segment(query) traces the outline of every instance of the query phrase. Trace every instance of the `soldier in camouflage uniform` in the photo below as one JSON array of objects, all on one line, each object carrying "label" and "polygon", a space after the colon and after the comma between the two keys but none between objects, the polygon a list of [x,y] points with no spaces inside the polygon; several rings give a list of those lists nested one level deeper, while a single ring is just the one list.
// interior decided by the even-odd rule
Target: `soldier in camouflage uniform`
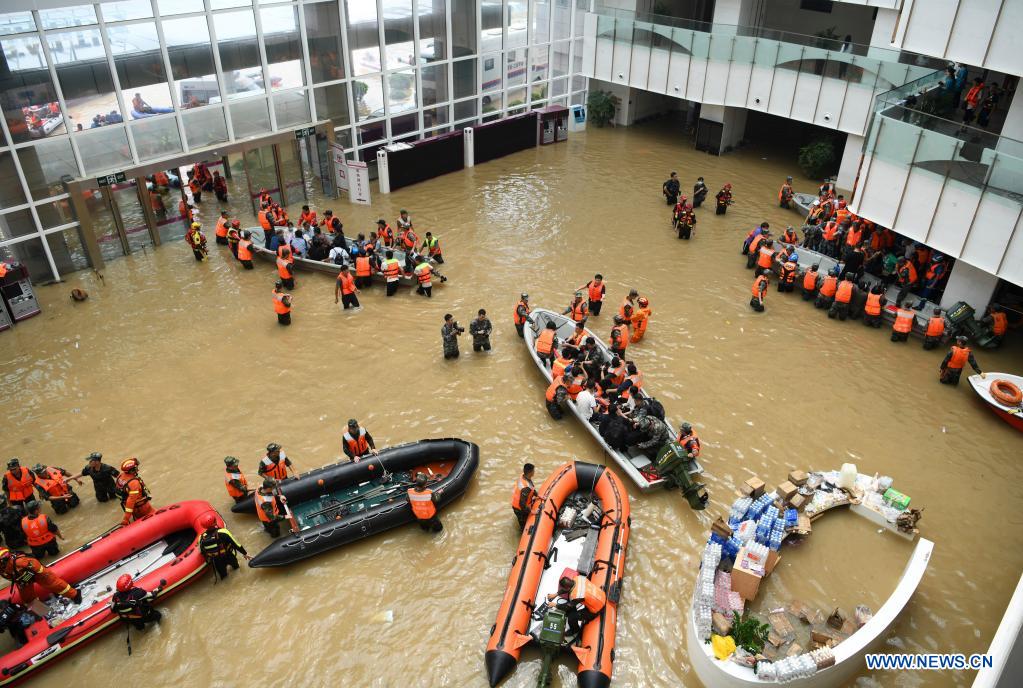
[{"label": "soldier in camouflage uniform", "polygon": [[457,358],[459,354],[458,342],[457,337],[465,331],[464,328],[459,327],[451,314],[444,315],[444,324],[441,329],[444,359],[450,359]]},{"label": "soldier in camouflage uniform", "polygon": [[472,345],[475,352],[491,350],[490,335],[492,331],[492,323],[486,316],[486,312],[483,308],[478,311],[478,317],[470,323],[469,331],[472,337]]},{"label": "soldier in camouflage uniform", "polygon": [[654,457],[661,448],[673,439],[670,432],[664,422],[652,415],[647,414],[642,416],[635,421],[635,429],[645,434],[648,439],[637,444],[638,449]]}]

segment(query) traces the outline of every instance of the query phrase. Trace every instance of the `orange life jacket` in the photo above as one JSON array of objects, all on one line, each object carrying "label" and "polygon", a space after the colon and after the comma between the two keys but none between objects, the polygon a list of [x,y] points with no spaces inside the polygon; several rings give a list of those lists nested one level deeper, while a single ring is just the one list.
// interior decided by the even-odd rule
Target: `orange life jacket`
[{"label": "orange life jacket", "polygon": [[215,236],[223,238],[226,238],[227,236],[229,225],[229,221],[225,218],[222,217],[218,219],[215,230]]},{"label": "orange life jacket", "polygon": [[287,461],[285,456],[281,456],[276,462],[266,454],[261,461],[262,473],[265,477],[280,481],[287,478]]},{"label": "orange life jacket", "polygon": [[[901,268],[897,268],[897,274],[899,285],[911,285],[916,283],[918,279],[916,268],[911,262],[907,261]],[[908,274],[907,278],[903,278],[902,273],[904,269]]]},{"label": "orange life jacket", "polygon": [[350,273],[346,275],[342,273],[338,276],[337,280],[341,287],[341,293],[345,295],[354,293],[355,289],[355,279]]},{"label": "orange life jacket", "polygon": [[848,304],[850,302],[853,291],[853,283],[847,280],[843,280],[837,287],[835,297],[835,302]]},{"label": "orange life jacket", "polygon": [[1006,314],[1000,311],[993,311],[991,315],[992,317],[992,334],[999,336],[1004,335],[1007,330],[1007,318]]},{"label": "orange life jacket", "polygon": [[388,282],[393,281],[399,277],[402,271],[401,267],[398,261],[392,258],[384,262],[382,266],[382,271]]},{"label": "orange life jacket", "polygon": [[358,437],[353,437],[347,430],[343,435],[343,440],[353,456],[361,456],[365,454],[369,451],[369,446],[365,436],[367,431],[361,426],[358,431]]},{"label": "orange life jacket", "polygon": [[832,297],[836,294],[838,281],[836,276],[828,275],[824,279],[818,293],[826,298]]},{"label": "orange life jacket", "polygon": [[290,279],[294,276],[291,270],[291,265],[289,261],[280,257],[276,259],[276,263],[279,276],[283,279]]},{"label": "orange life jacket", "polygon": [[46,514],[40,514],[34,517],[27,516],[23,517],[21,521],[22,529],[26,535],[28,544],[33,547],[40,547],[45,545],[55,539],[54,533],[50,532],[48,527],[49,523]]},{"label": "orange life jacket", "polygon": [[584,379],[583,376],[573,376],[573,377],[566,387],[569,396],[573,401],[577,398],[578,394],[586,388],[583,383]]},{"label": "orange life jacket", "polygon": [[385,225],[385,227],[378,230],[377,234],[385,246],[393,246],[394,242],[394,234],[393,230],[389,225]]},{"label": "orange life jacket", "polygon": [[577,576],[570,594],[569,599],[573,601],[577,600],[581,601],[587,610],[592,614],[597,614],[604,608],[606,601],[606,597],[603,591],[595,584],[591,582],[584,576]]},{"label": "orange life jacket", "polygon": [[414,488],[409,488],[407,492],[410,504],[415,517],[420,520],[428,520],[436,516],[437,510],[432,498],[432,490],[425,488],[420,492]]},{"label": "orange life jacket", "polygon": [[[611,346],[623,352],[626,350],[629,340],[629,334],[627,325],[623,324],[612,327],[612,335],[609,341]],[[616,344],[614,333],[618,332]]]},{"label": "orange life jacket", "polygon": [[277,500],[274,494],[266,495],[257,491],[254,496],[257,515],[261,522],[270,522],[271,518],[265,512],[263,505],[269,502],[272,506],[272,512],[274,516],[278,516],[280,512],[280,508]]},{"label": "orange life jacket", "polygon": [[[511,503],[513,509],[521,511],[531,509],[537,499],[536,491],[532,483],[522,476],[517,479],[512,496]],[[526,504],[522,503],[523,492],[526,492]]]},{"label": "orange life jacket", "polygon": [[602,301],[604,292],[604,286],[603,282],[598,283],[592,280],[588,284],[588,297],[589,301],[598,302]]},{"label": "orange life jacket", "polygon": [[798,237],[795,232],[790,230],[786,230],[781,239],[783,242],[793,244],[798,242]]},{"label": "orange life jacket", "polygon": [[947,365],[947,368],[957,370],[961,370],[967,363],[971,354],[970,348],[953,345],[951,349],[951,357]]},{"label": "orange life jacket", "polygon": [[616,386],[621,384],[624,381],[627,371],[625,363],[621,363],[618,367],[609,369],[608,373],[612,381]]},{"label": "orange life jacket", "polygon": [[928,320],[925,336],[930,337],[939,337],[944,333],[945,327],[945,319],[941,316],[934,316]]},{"label": "orange life jacket", "polygon": [[273,223],[270,216],[271,215],[270,211],[262,210],[257,214],[258,220],[260,225],[264,231],[271,231]]},{"label": "orange life jacket", "polygon": [[881,313],[881,301],[882,295],[871,293],[868,294],[864,308],[864,312],[868,315],[873,316],[879,316]]},{"label": "orange life jacket", "polygon": [[250,248],[252,244],[251,240],[243,239],[239,241],[237,249],[237,256],[239,261],[247,261],[252,259],[252,254]]},{"label": "orange life jacket", "polygon": [[893,331],[900,333],[910,333],[914,324],[915,316],[915,312],[907,309],[899,308],[896,314],[896,319],[893,325]]},{"label": "orange life jacket", "polygon": [[546,391],[545,395],[546,401],[551,402],[555,400],[557,389],[564,386],[567,392],[567,386],[564,384],[563,377],[559,375],[559,376],[553,378],[553,380]]},{"label": "orange life jacket", "polygon": [[418,240],[417,234],[410,228],[403,232],[401,238],[403,246],[408,250],[412,250],[415,246]]},{"label": "orange life jacket", "polygon": [[432,279],[432,268],[428,263],[423,263],[415,268],[414,272],[420,285],[430,284]]},{"label": "orange life jacket", "polygon": [[755,253],[757,250],[761,242],[764,240],[765,236],[764,234],[759,234],[753,238],[749,245],[748,250],[749,253]]},{"label": "orange life jacket", "polygon": [[555,330],[549,329],[544,329],[536,340],[535,343],[535,350],[540,354],[546,355],[552,352],[554,345],[553,341],[555,336]]},{"label": "orange life jacket", "polygon": [[769,269],[773,266],[774,252],[771,248],[763,247],[759,249],[757,261],[757,266],[764,269]]},{"label": "orange life jacket", "polygon": [[847,233],[846,238],[846,244],[850,246],[856,246],[860,243],[862,235],[862,230],[857,228],[850,227]]},{"label": "orange life jacket", "polygon": [[571,361],[568,359],[564,358],[559,355],[554,361],[552,365],[552,376],[555,378],[563,376],[568,365]]},{"label": "orange life jacket", "polygon": [[582,322],[587,316],[588,306],[585,300],[580,299],[577,304],[574,302],[570,304],[570,317],[575,322]]},{"label": "orange life jacket", "polygon": [[810,270],[804,273],[802,287],[810,292],[816,289],[816,283],[818,275],[818,271]]},{"label": "orange life jacket", "polygon": [[587,335],[585,330],[576,330],[573,334],[567,341],[568,344],[577,347],[581,345],[585,339]]},{"label": "orange life jacket", "polygon": [[12,501],[24,501],[33,496],[33,486],[36,481],[35,474],[23,466],[18,469],[21,473],[17,476],[9,469],[5,474],[8,491],[8,498]]},{"label": "orange life jacket", "polygon": [[272,293],[273,295],[274,309],[275,313],[280,315],[290,313],[291,308],[284,300],[285,295],[274,290]]},{"label": "orange life jacket", "polygon": [[[752,296],[755,298],[764,298],[766,294],[766,283],[768,282],[768,278],[764,275],[758,275],[753,282],[751,289]],[[761,292],[762,285],[764,285],[764,290]]]},{"label": "orange life jacket", "polygon": [[627,305],[634,310],[635,306],[630,300],[626,297],[620,306],[618,311],[618,315],[626,319],[626,313],[625,309]]},{"label": "orange life jacket", "polygon": [[168,175],[164,172],[158,172],[154,174],[154,180],[157,185],[164,186],[169,186],[169,179]]},{"label": "orange life jacket", "polygon": [[300,214],[299,221],[300,226],[305,224],[314,225],[317,223],[317,215],[315,211],[310,211],[308,212],[304,211]]},{"label": "orange life jacket", "polygon": [[823,239],[826,241],[833,241],[836,239],[838,226],[835,221],[829,221],[825,226],[823,232]]},{"label": "orange life jacket", "polygon": [[[225,468],[225,483],[228,494],[234,498],[244,497],[247,493],[247,480],[243,473],[238,469]],[[238,481],[242,486],[242,490],[232,484],[232,481]]]},{"label": "orange life jacket", "polygon": [[643,381],[642,373],[637,372],[635,375],[629,375],[624,379],[631,381],[632,385],[624,390],[621,395],[621,400],[628,400],[632,395],[637,393],[642,389]]},{"label": "orange life jacket", "polygon": [[67,497],[70,493],[70,489],[63,474],[59,470],[52,468],[47,468],[45,477],[41,477],[37,476],[36,482],[37,486],[42,488],[50,497]]},{"label": "orange life jacket", "polygon": [[797,263],[793,261],[787,261],[783,263],[781,270],[782,272],[781,276],[786,284],[794,284],[797,274]]},{"label": "orange life jacket", "polygon": [[846,219],[850,217],[851,213],[847,208],[839,208],[835,213],[835,221],[840,227]]},{"label": "orange life jacket", "polygon": [[523,325],[526,321],[525,317],[520,317],[519,312],[520,305],[524,310],[527,316],[530,312],[530,308],[525,302],[520,300],[516,306],[513,312],[513,320],[515,325]]},{"label": "orange life jacket", "polygon": [[369,277],[371,274],[371,263],[369,258],[365,256],[360,256],[355,259],[356,276],[361,277]]},{"label": "orange life jacket", "polygon": [[784,183],[779,192],[778,198],[780,202],[792,197],[792,187],[788,183]]}]

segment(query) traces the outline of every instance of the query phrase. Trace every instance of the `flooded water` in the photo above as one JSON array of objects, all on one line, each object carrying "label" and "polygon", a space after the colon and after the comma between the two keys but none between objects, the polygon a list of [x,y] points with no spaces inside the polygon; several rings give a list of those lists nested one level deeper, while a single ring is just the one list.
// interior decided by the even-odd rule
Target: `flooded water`
[{"label": "flooded water", "polygon": [[[40,290],[45,314],[0,336],[0,400],[7,454],[80,470],[89,451],[102,451],[111,464],[137,454],[157,505],[194,497],[211,501],[251,552],[269,542],[254,518],[232,516],[222,480],[224,455],[238,456],[251,477],[268,441],[280,442],[302,471],[336,460],[344,422],[356,416],[382,446],[431,437],[460,436],[481,445],[481,468],[465,496],[441,514],[446,529],[437,537],[406,527],[282,570],[247,570],[215,585],[208,579],[167,602],[163,625],[133,638],[132,659],[117,633],[81,651],[36,680],[41,685],[107,686],[113,665],[123,683],[213,685],[486,686],[482,657],[518,537],[508,494],[523,461],[535,462],[541,477],[565,460],[604,461],[600,449],[574,420],[551,421],[542,404],[545,384],[512,328],[511,312],[521,290],[537,305],[563,309],[575,287],[601,271],[615,306],[631,287],[650,297],[653,316],[647,337],[629,350],[673,419],[693,421],[702,438],[711,506],[698,515],[675,493],[640,494],[631,488],[633,522],[619,626],[615,686],[698,686],[685,650],[683,617],[711,519],[728,510],[736,483],[756,474],[773,486],[792,468],[831,469],[852,460],[863,473],[891,474],[897,487],[926,509],[920,529],[937,544],[929,571],[888,643],[907,651],[985,652],[1023,566],[1019,435],[978,404],[967,384],[953,390],[936,382],[941,353],[889,342],[886,333],[828,319],[793,295],[768,294],[766,314],[748,309],[751,276],[737,250],[742,236],[756,222],[797,223],[797,214],[774,207],[780,181],[792,173],[799,191],[813,188],[791,162],[754,148],[719,158],[695,152],[662,124],[628,130],[591,130],[567,142],[515,155],[374,199],[372,208],[334,203],[350,236],[408,207],[421,236],[428,229],[441,237],[449,280],[428,300],[408,291],[386,300],[379,286],[364,295],[361,313],[338,312],[330,276],[299,273],[291,328],[277,326],[270,295],[275,273],[268,263],[246,272],[212,241],[209,263],[196,263],[182,240],[109,263],[103,284],[88,273]],[[781,564],[778,587],[786,595],[851,606],[885,599],[909,554],[869,528],[840,513],[828,516],[824,534]],[[687,187],[701,174],[714,192],[729,180],[737,202],[724,218],[702,209],[693,242],[675,239],[659,186],[673,168]],[[447,311],[464,324],[483,306],[497,327],[492,355],[473,355],[466,340],[457,361],[442,360],[439,328]],[[116,504],[96,504],[87,488],[80,509],[57,520],[72,544],[83,542],[120,519]],[[968,685],[973,675],[926,672],[910,675],[879,672],[859,678],[862,685]],[[1019,370],[1022,362],[1017,352],[977,353],[985,370]],[[539,668],[538,654],[530,651],[506,686],[532,686]],[[574,661],[559,665],[559,685],[574,685]],[[76,285],[89,290],[89,302],[73,305],[67,294]],[[609,312],[591,324],[602,335],[610,329]],[[205,225],[211,229],[216,206],[204,202]]]}]

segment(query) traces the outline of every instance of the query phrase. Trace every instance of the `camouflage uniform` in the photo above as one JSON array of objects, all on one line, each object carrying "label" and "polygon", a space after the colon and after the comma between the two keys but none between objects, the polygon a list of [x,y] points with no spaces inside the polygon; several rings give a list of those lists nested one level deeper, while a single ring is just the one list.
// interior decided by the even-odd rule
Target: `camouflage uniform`
[{"label": "camouflage uniform", "polygon": [[490,337],[492,330],[492,324],[488,318],[478,319],[472,319],[469,327],[469,331],[472,337],[472,345],[474,351],[487,351],[491,350]]},{"label": "camouflage uniform", "polygon": [[647,435],[649,439],[639,443],[636,447],[642,451],[651,450],[658,451],[664,445],[672,440],[671,434],[664,422],[651,415],[643,415],[637,422],[637,429]]},{"label": "camouflage uniform", "polygon": [[454,358],[459,356],[459,350],[457,336],[457,328],[454,323],[446,323],[442,326],[441,331],[443,346],[443,353],[445,358]]}]

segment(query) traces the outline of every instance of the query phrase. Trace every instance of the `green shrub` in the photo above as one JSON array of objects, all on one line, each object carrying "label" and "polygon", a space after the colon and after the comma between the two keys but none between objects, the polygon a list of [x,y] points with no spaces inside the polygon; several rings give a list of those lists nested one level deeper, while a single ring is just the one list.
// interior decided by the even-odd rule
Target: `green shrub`
[{"label": "green shrub", "polygon": [[818,139],[801,148],[798,157],[798,163],[805,175],[813,179],[819,179],[829,175],[833,172],[837,159],[834,142],[830,139]]},{"label": "green shrub", "polygon": [[587,102],[588,110],[587,114],[589,119],[595,123],[598,127],[602,127],[606,124],[614,119],[617,109],[620,104],[620,99],[611,92],[598,90],[590,92]]},{"label": "green shrub", "polygon": [[755,617],[744,613],[741,618],[738,613],[733,611],[733,624],[731,634],[737,646],[744,649],[752,654],[759,654],[764,648],[770,629],[769,625],[761,622]]}]

